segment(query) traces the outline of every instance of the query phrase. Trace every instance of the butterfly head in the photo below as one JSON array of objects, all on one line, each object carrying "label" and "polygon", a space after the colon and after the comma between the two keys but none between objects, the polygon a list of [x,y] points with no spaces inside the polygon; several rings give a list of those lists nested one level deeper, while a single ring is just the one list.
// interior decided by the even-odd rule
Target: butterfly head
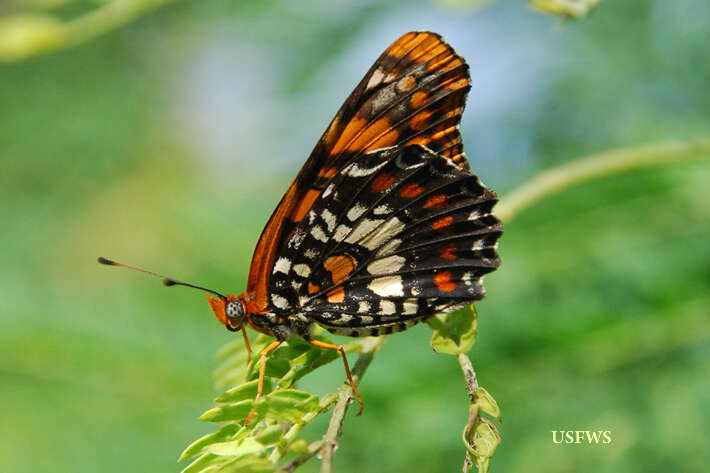
[{"label": "butterfly head", "polygon": [[246,317],[246,312],[244,303],[239,297],[228,295],[223,298],[215,298],[208,294],[206,296],[209,303],[218,320],[230,331],[236,331],[241,330]]}]

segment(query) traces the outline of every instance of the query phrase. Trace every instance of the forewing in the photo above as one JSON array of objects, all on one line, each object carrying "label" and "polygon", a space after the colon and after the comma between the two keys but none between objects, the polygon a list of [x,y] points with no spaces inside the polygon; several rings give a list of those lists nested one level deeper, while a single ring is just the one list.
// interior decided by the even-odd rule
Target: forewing
[{"label": "forewing", "polygon": [[[283,241],[299,225],[335,174],[350,163],[358,161],[364,153],[384,147],[421,144],[461,167],[468,167],[462,148],[458,125],[470,85],[468,67],[461,57],[436,34],[428,32],[410,32],[395,41],[377,60],[340,109],[273,213],[260,238],[253,256],[247,288],[249,310],[254,313],[275,309],[268,295],[277,287],[272,277]],[[276,308],[292,308],[296,300],[290,299]]]},{"label": "forewing", "polygon": [[275,296],[298,301],[298,311],[332,331],[351,335],[385,333],[400,330],[435,313],[447,311],[483,297],[482,276],[496,268],[500,263],[495,250],[503,226],[491,213],[497,197],[475,175],[420,145],[390,148],[369,153],[339,170],[280,250],[273,276]]}]

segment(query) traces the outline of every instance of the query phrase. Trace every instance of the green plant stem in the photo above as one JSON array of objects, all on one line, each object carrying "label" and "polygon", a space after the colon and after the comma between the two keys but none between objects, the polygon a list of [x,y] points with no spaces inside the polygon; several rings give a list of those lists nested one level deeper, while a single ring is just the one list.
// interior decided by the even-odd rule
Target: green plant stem
[{"label": "green plant stem", "polygon": [[540,173],[527,182],[503,197],[496,207],[495,213],[503,222],[509,222],[523,210],[540,200],[560,192],[573,185],[609,175],[649,166],[668,164],[688,159],[710,157],[710,138],[699,138],[681,142],[676,141],[633,147],[619,148],[591,155]]},{"label": "green plant stem", "polygon": [[466,387],[471,401],[473,402],[477,391],[479,386],[475,372],[472,363],[470,359],[466,353],[459,353],[457,356],[459,363],[466,380]]},{"label": "green plant stem", "polygon": [[[476,393],[479,387],[474,368],[470,359],[466,353],[458,353],[457,358],[466,381],[466,388],[471,402],[474,402]],[[467,449],[465,456],[462,471],[466,473],[470,472],[475,463],[469,451]],[[478,417],[478,409],[469,409],[469,418],[466,425],[470,428],[474,425]]]},{"label": "green plant stem", "polygon": [[[321,468],[321,473],[332,473],[333,469],[333,460],[335,449],[337,446],[337,440],[340,436],[347,409],[354,399],[354,394],[352,388],[347,381],[339,389],[338,396],[338,400],[333,410],[328,429],[322,441],[322,445],[320,451],[322,461]],[[362,377],[369,366],[375,354],[380,348],[384,342],[385,337],[378,337],[370,340],[365,345],[352,371],[352,378],[354,383],[358,385]]]}]

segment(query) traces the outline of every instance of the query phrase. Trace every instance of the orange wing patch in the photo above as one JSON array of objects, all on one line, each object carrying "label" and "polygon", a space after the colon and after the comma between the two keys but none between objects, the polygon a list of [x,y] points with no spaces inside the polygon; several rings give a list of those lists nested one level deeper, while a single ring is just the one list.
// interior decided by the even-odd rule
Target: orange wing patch
[{"label": "orange wing patch", "polygon": [[308,294],[312,295],[320,291],[320,287],[317,285],[309,281],[308,284]]},{"label": "orange wing patch", "polygon": [[330,257],[323,262],[323,267],[331,273],[332,281],[335,286],[344,280],[350,275],[357,265],[355,258],[348,254],[347,254]]},{"label": "orange wing patch", "polygon": [[444,194],[435,194],[427,199],[423,206],[425,208],[429,208],[438,209],[443,207],[448,197]]},{"label": "orange wing patch", "polygon": [[457,285],[451,280],[451,276],[452,276],[450,271],[445,271],[437,273],[434,277],[434,283],[441,291],[446,292],[450,292],[456,289]]},{"label": "orange wing patch", "polygon": [[439,249],[439,256],[444,259],[453,260],[457,259],[456,251],[457,251],[456,245],[453,243],[449,243]]},{"label": "orange wing patch", "polygon": [[329,302],[334,303],[343,302],[345,298],[345,291],[342,286],[338,286],[327,293],[327,298]]},{"label": "orange wing patch", "polygon": [[371,186],[371,190],[374,192],[381,192],[389,188],[396,180],[396,178],[390,174],[382,173],[373,180]]},{"label": "orange wing patch", "polygon": [[389,118],[384,117],[377,120],[365,128],[363,128],[359,134],[347,147],[348,151],[355,152],[369,151],[394,145],[396,143],[400,133],[393,125]]},{"label": "orange wing patch", "polygon": [[425,190],[417,183],[411,183],[404,186],[400,191],[400,196],[403,198],[413,198],[421,194]]},{"label": "orange wing patch", "polygon": [[316,189],[310,189],[296,207],[294,212],[291,217],[291,221],[297,222],[301,221],[313,204],[319,195],[321,191]]},{"label": "orange wing patch", "polygon": [[443,217],[435,221],[431,224],[431,228],[434,230],[438,230],[449,226],[453,223],[454,219],[452,216],[446,216],[448,217]]}]

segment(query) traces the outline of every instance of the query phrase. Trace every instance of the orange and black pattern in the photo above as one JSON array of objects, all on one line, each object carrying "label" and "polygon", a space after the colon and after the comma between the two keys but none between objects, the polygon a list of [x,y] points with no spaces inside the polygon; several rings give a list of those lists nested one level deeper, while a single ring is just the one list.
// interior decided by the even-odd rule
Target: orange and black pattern
[{"label": "orange and black pattern", "polygon": [[247,292],[242,296],[254,327],[282,340],[295,335],[308,339],[309,326],[315,322],[336,333],[356,336],[398,332],[434,314],[449,311],[483,297],[482,276],[499,266],[495,249],[503,226],[491,213],[497,197],[469,172],[459,133],[459,123],[470,84],[467,64],[437,34],[413,31],[399,38],[380,56],[343,105],[273,213],[259,241],[252,261]]}]

